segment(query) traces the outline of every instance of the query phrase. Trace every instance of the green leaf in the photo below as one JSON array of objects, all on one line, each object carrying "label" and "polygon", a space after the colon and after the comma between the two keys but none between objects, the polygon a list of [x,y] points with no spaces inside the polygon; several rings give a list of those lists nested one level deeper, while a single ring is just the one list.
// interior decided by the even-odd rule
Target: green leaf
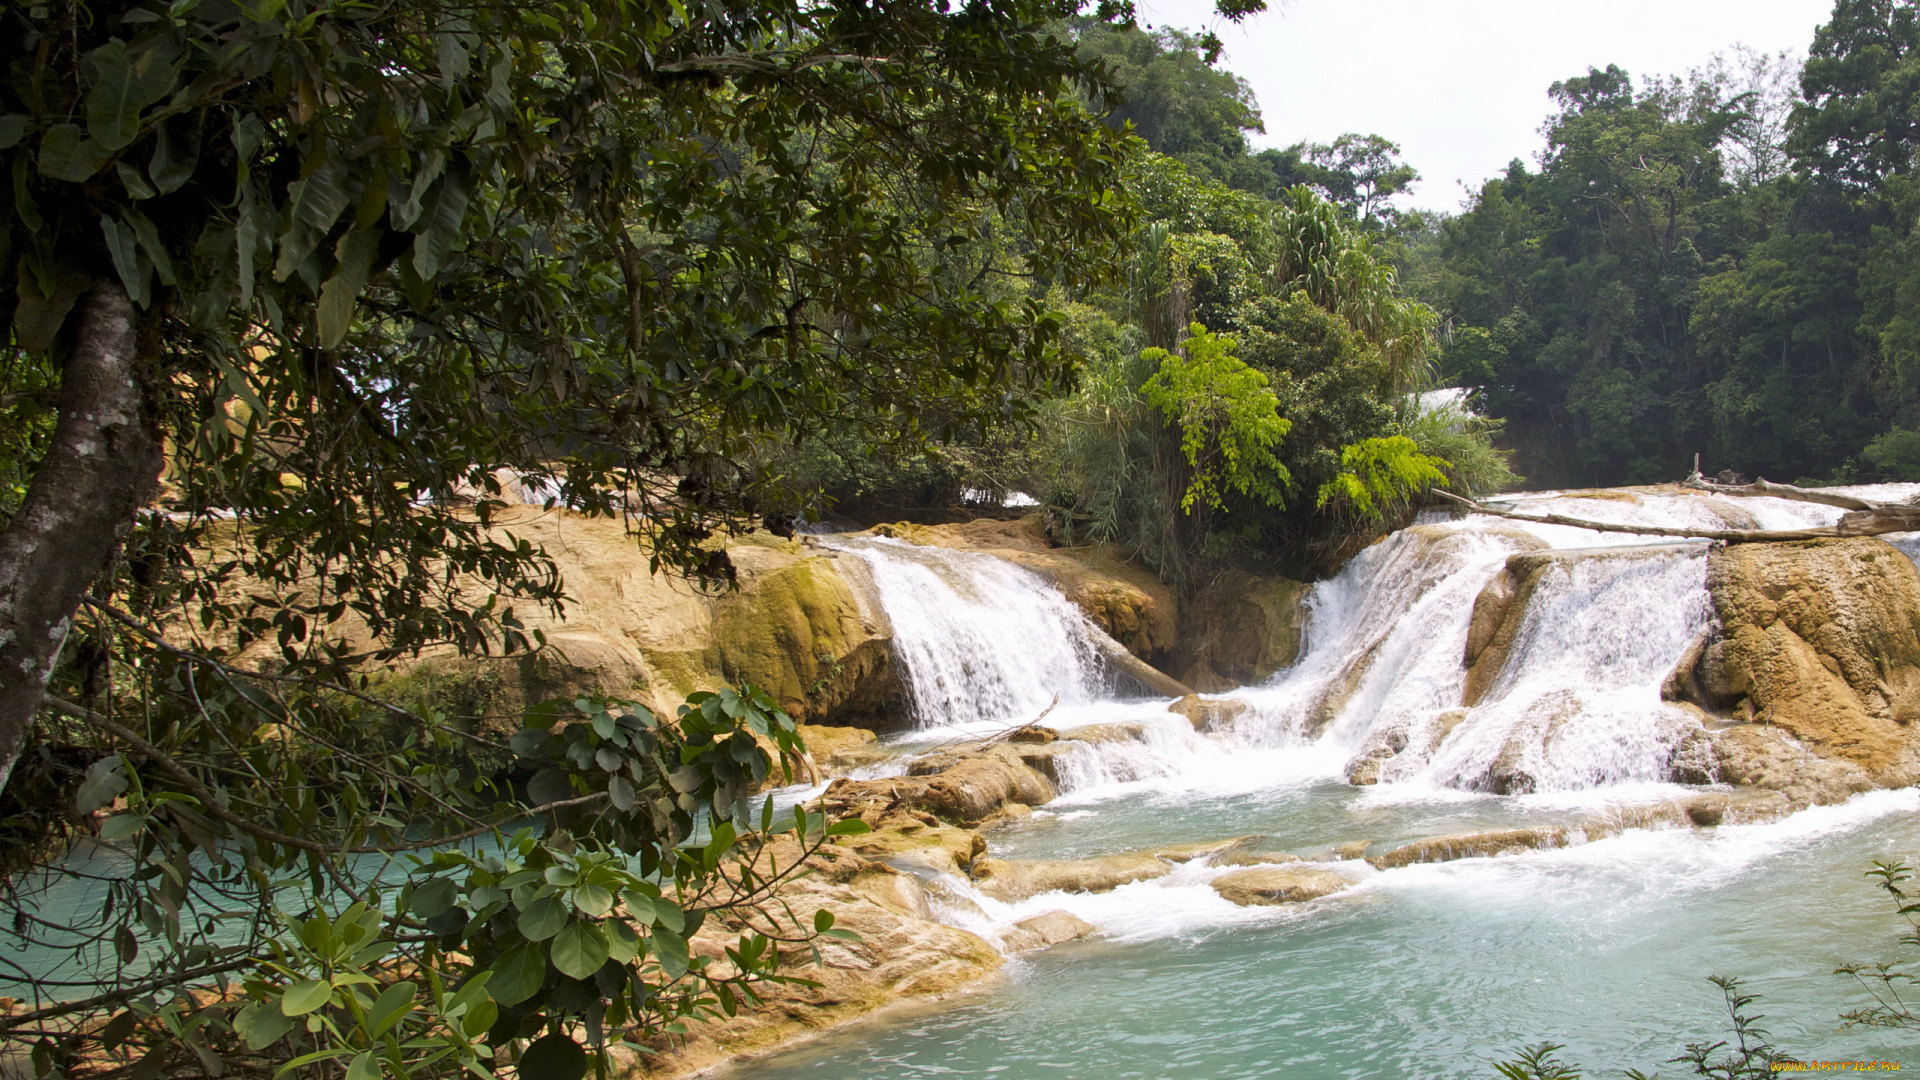
[{"label": "green leaf", "polygon": [[138,1027],[139,1015],[130,1010],[121,1012],[112,1018],[99,1033],[98,1038],[104,1050],[111,1051],[117,1049]]},{"label": "green leaf", "polygon": [[249,1049],[257,1051],[265,1048],[278,1040],[293,1029],[294,1021],[272,1002],[252,1002],[238,1010],[233,1021],[234,1030],[245,1042]]},{"label": "green leaf", "polygon": [[575,906],[586,915],[596,918],[603,917],[611,910],[614,898],[611,892],[600,886],[592,884],[586,884],[575,888],[573,898]]},{"label": "green leaf", "polygon": [[610,801],[617,811],[625,812],[632,810],[636,802],[636,792],[631,783],[624,777],[616,775],[610,779],[608,790]]},{"label": "green leaf", "polygon": [[674,933],[657,928],[651,936],[651,947],[668,979],[677,979],[685,975],[689,969],[690,957],[686,941]]},{"label": "green leaf", "polygon": [[586,1052],[572,1039],[559,1033],[551,1033],[531,1043],[522,1055],[519,1064],[519,1075],[530,1080],[580,1080],[587,1073],[588,1059]]},{"label": "green leaf", "polygon": [[414,1010],[417,985],[410,981],[402,981],[394,984],[386,989],[367,1010],[365,1027],[371,1038],[378,1039]]},{"label": "green leaf", "polygon": [[148,182],[146,178],[135,166],[124,160],[120,160],[115,163],[116,172],[129,196],[136,201],[154,198],[158,193]]},{"label": "green leaf", "polygon": [[367,1050],[361,1052],[353,1058],[345,1074],[345,1080],[381,1080],[381,1069],[373,1051]]},{"label": "green leaf", "polygon": [[328,981],[314,979],[307,979],[291,984],[283,993],[280,1004],[280,1010],[286,1017],[296,1017],[308,1014],[324,1006],[331,996],[333,988]]},{"label": "green leaf", "polygon": [[75,811],[80,814],[89,814],[110,803],[128,788],[129,781],[124,771],[125,763],[121,755],[115,754],[99,759],[89,766],[74,796]]},{"label": "green leaf", "polygon": [[857,835],[871,832],[871,826],[865,821],[858,817],[846,817],[835,821],[825,829],[824,835],[831,836]]},{"label": "green leaf", "polygon": [[98,172],[112,157],[112,151],[95,141],[86,139],[79,125],[68,123],[51,126],[43,136],[37,162],[38,172],[51,178],[78,183],[86,181]]},{"label": "green leaf", "polygon": [[130,298],[141,308],[146,308],[151,302],[151,264],[140,248],[138,238],[132,228],[104,214],[99,220],[114,267]]},{"label": "green leaf", "polygon": [[566,908],[557,896],[544,896],[536,899],[519,914],[517,924],[521,934],[529,941],[538,942],[554,936],[567,924],[569,917]]},{"label": "green leaf", "polygon": [[139,242],[141,250],[151,262],[163,284],[170,286],[177,284],[176,272],[169,253],[161,241],[153,223],[144,213],[133,207],[123,209],[124,216]]},{"label": "green leaf", "polygon": [[530,942],[507,951],[494,962],[487,986],[487,994],[502,1007],[511,1008],[531,998],[540,991],[545,982],[547,967],[546,953],[542,946]]},{"label": "green leaf", "polygon": [[326,162],[304,178],[290,184],[288,190],[291,207],[289,226],[280,241],[280,252],[273,271],[273,280],[284,281],[294,273],[319,244],[351,202],[351,195],[347,188],[348,167],[346,162],[336,159]]},{"label": "green leaf", "polygon": [[9,149],[21,141],[32,118],[25,114],[8,114],[0,117],[0,150]]},{"label": "green leaf", "polygon": [[148,173],[158,191],[163,194],[177,190],[191,177],[198,163],[202,138],[201,126],[197,118],[174,116],[162,121],[156,128],[156,144]]},{"label": "green leaf", "polygon": [[621,964],[629,963],[641,955],[644,947],[641,938],[635,929],[624,920],[614,919],[601,925],[608,939],[609,958]]},{"label": "green leaf", "polygon": [[102,840],[118,840],[138,834],[147,827],[146,816],[135,813],[124,813],[110,817],[102,824],[98,834]]},{"label": "green leaf", "polygon": [[835,917],[832,912],[824,908],[816,909],[813,919],[814,928],[817,933],[823,933],[832,928],[835,921]]},{"label": "green leaf", "polygon": [[409,908],[414,914],[422,918],[432,918],[452,908],[457,898],[457,884],[450,878],[433,878],[418,884],[410,895]]},{"label": "green leaf", "polygon": [[411,263],[416,273],[424,280],[431,280],[438,274],[463,225],[471,192],[470,182],[463,172],[449,171],[440,180],[431,209],[424,214],[424,227],[415,241]]},{"label": "green leaf", "polygon": [[608,941],[598,926],[588,922],[576,922],[569,925],[554,938],[550,951],[552,962],[559,971],[573,978],[584,979],[590,977],[604,965],[610,954]]},{"label": "green leaf", "polygon": [[86,101],[88,131],[97,142],[110,151],[121,149],[132,143],[138,134],[140,112],[167,94],[175,82],[175,68],[163,53],[162,39],[154,39],[147,47],[131,52],[124,41],[113,39],[93,50],[86,59],[95,81]]},{"label": "green leaf", "polygon": [[64,261],[57,271],[51,296],[43,295],[35,274],[27,273],[19,274],[16,279],[17,306],[14,313],[14,328],[18,343],[33,353],[43,352],[52,344],[73,305],[80,295],[92,287],[93,279]]},{"label": "green leaf", "polygon": [[349,231],[336,246],[338,270],[323,286],[317,308],[317,318],[321,347],[337,348],[351,327],[358,296],[364,288],[379,245],[379,237],[376,230],[369,228],[356,228]]}]

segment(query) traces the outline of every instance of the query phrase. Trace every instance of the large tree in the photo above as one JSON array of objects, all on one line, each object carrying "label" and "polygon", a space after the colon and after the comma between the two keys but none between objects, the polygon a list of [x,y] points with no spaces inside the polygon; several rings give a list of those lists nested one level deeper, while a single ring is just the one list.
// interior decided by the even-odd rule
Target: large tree
[{"label": "large tree", "polygon": [[[25,482],[0,539],[0,775],[12,765],[73,612],[125,543],[126,563],[173,558],[212,517],[240,521],[223,563],[183,582],[198,603],[217,609],[221,573],[256,582],[241,632],[277,636],[287,664],[327,667],[325,625],[356,614],[388,653],[443,641],[474,649],[516,644],[500,604],[462,600],[459,575],[497,581],[500,598],[556,603],[564,591],[533,550],[493,542],[484,530],[497,469],[513,469],[575,510],[633,513],[657,561],[723,580],[730,568],[701,541],[714,529],[793,509],[741,464],[753,439],[797,439],[828,425],[914,426],[909,400],[940,400],[951,423],[996,419],[1069,376],[1048,309],[1005,281],[1082,282],[1098,270],[1123,221],[1112,132],[1079,107],[1092,73],[1044,24],[1071,11],[1046,1],[997,4],[567,3],[77,3],[6,7],[0,41],[0,145],[13,196],[0,236],[0,326],[8,359],[7,426],[39,433],[9,445],[8,471]],[[165,464],[167,516],[136,524]],[[1013,245],[981,243],[990,228],[1011,232]]]}]

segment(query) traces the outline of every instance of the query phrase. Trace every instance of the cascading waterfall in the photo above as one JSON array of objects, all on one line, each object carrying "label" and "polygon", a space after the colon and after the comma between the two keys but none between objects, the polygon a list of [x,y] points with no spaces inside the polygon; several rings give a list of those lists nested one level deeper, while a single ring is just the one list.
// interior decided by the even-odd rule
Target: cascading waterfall
[{"label": "cascading waterfall", "polygon": [[1055,702],[1071,706],[1099,700],[1106,695],[1106,676],[1092,635],[1100,632],[1060,592],[1031,571],[990,555],[921,546],[884,538],[834,540],[833,546],[866,561],[893,629],[893,645],[908,678],[916,721],[923,727],[1006,723],[1034,716]]},{"label": "cascading waterfall", "polygon": [[[1031,1079],[1059,1074],[1320,1077],[1481,1075],[1492,1052],[1551,1039],[1579,1043],[1569,1057],[1653,1065],[1724,1020],[1704,972],[1754,976],[1780,1041],[1812,1058],[1892,1057],[1911,1043],[1834,1028],[1833,1016],[1859,1004],[1840,983],[1795,978],[1789,992],[1759,971],[1829,971],[1836,959],[1881,955],[1899,930],[1859,873],[1868,860],[1910,854],[1920,842],[1920,790],[1879,791],[1770,822],[1701,829],[1635,812],[1701,797],[1669,782],[1676,755],[1700,721],[1662,698],[1662,683],[1711,626],[1707,544],[1488,518],[1432,515],[1368,548],[1306,594],[1303,645],[1296,662],[1261,685],[1216,695],[1200,731],[1161,701],[1115,701],[1088,623],[1039,578],[988,556],[867,540],[832,540],[870,564],[925,726],[974,730],[1027,719],[1059,696],[1046,725],[1062,729],[1068,749],[1052,762],[1060,797],[986,836],[995,859],[1080,860],[1251,841],[1248,858],[1172,857],[1162,875],[1110,888],[1067,888],[1002,900],[985,879],[918,868],[937,919],[1003,942],[1023,920],[1065,912],[1094,926],[1105,945],[1038,954],[1003,984],[941,1014],[835,1036],[743,1075],[751,1080],[799,1080],[819,1074],[883,1080],[910,1072]],[[1650,526],[1786,529],[1834,524],[1839,509],[1777,500],[1621,491],[1527,494],[1510,499],[1517,511]],[[1215,887],[1226,874],[1335,874],[1350,887],[1314,902],[1241,907]],[[1509,836],[1547,838],[1433,864],[1389,857],[1432,842]],[[1860,494],[1891,501],[1920,489],[1883,487]],[[1920,534],[1885,539],[1920,557]],[[1469,636],[1485,666],[1467,666]]]},{"label": "cascading waterfall", "polygon": [[[1587,558],[1557,560],[1543,571],[1498,678],[1484,701],[1460,720],[1418,776],[1440,786],[1514,792],[1574,790],[1626,783],[1665,781],[1674,751],[1694,721],[1659,698],[1662,681],[1707,625],[1711,609],[1705,586],[1705,551],[1692,544],[1686,550],[1623,549]],[[1411,770],[1388,768],[1382,779],[1395,779]]]}]

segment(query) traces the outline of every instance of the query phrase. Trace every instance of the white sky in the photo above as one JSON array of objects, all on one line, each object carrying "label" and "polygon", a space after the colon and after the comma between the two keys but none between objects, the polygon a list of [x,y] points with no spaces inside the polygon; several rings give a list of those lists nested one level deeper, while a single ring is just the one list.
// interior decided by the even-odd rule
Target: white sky
[{"label": "white sky", "polygon": [[1454,211],[1464,199],[1462,183],[1475,188],[1517,156],[1531,163],[1544,144],[1538,131],[1550,108],[1549,84],[1613,62],[1636,76],[1681,74],[1737,43],[1759,50],[1804,53],[1815,27],[1829,18],[1833,0],[1280,0],[1237,27],[1213,16],[1213,0],[1137,0],[1141,23],[1199,30],[1212,25],[1227,47],[1219,65],[1248,80],[1258,99],[1268,134],[1254,137],[1259,147],[1330,141],[1343,132],[1377,133],[1400,144],[1406,158],[1424,177],[1400,205]]}]

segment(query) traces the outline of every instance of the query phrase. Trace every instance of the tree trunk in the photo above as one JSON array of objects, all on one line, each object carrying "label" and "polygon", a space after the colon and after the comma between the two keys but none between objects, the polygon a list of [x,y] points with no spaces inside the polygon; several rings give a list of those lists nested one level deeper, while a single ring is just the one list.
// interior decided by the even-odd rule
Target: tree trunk
[{"label": "tree trunk", "polygon": [[0,784],[3,788],[22,749],[73,615],[87,590],[107,566],[133,515],[152,498],[165,459],[145,411],[138,371],[138,315],[120,284],[106,279],[79,301],[73,346],[63,372],[59,418],[50,449],[36,471],[19,512],[0,538]]}]

